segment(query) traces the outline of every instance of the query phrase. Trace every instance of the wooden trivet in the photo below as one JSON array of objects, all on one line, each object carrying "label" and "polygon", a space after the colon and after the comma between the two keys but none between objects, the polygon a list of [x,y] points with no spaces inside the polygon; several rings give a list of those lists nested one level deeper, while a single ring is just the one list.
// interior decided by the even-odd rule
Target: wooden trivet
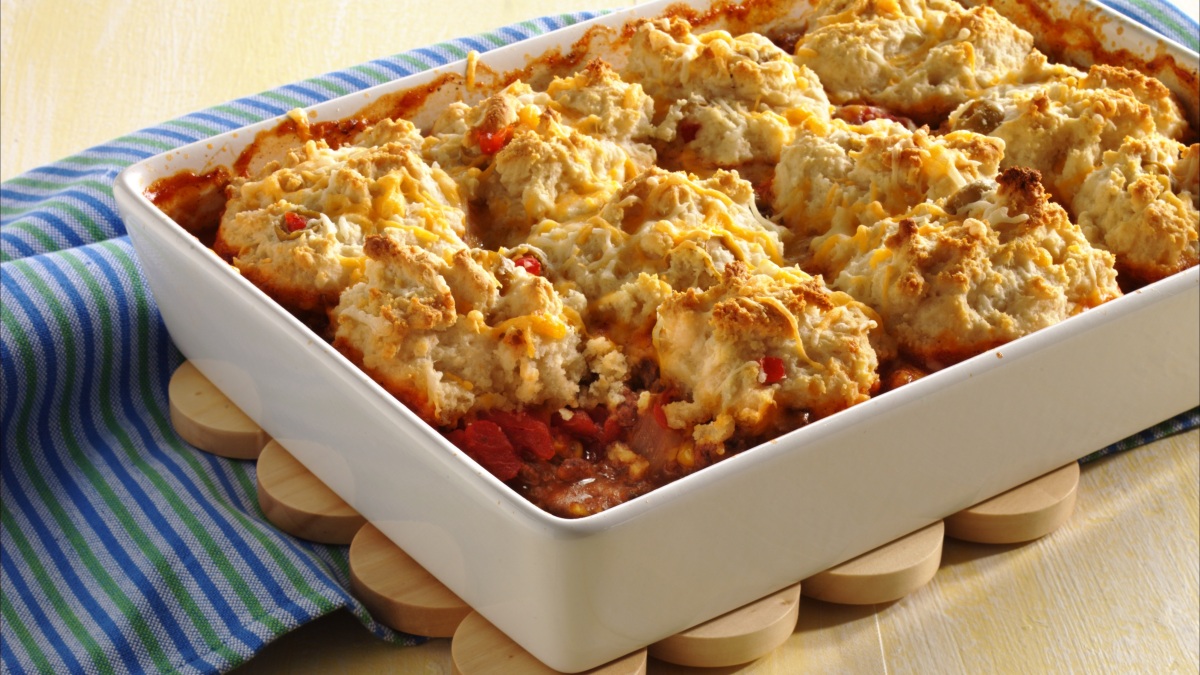
[{"label": "wooden trivet", "polygon": [[1080,477],[1080,469],[1076,461],[1061,468],[953,515],[945,519],[946,534],[960,540],[988,544],[1010,544],[1031,541],[1053,532],[1068,520],[1074,508]]},{"label": "wooden trivet", "polygon": [[[454,674],[459,675],[507,675],[511,673],[519,673],[523,675],[550,675],[557,672],[543,664],[514,642],[477,612],[472,612],[461,623],[451,642],[451,655]],[[644,675],[647,667],[647,650],[643,649],[584,672],[588,675]]]},{"label": "wooden trivet", "polygon": [[799,612],[801,584],[795,584],[755,602],[653,644],[649,648],[649,654],[655,658],[683,666],[714,667],[731,666],[750,662],[767,654],[785,642],[795,629]]},{"label": "wooden trivet", "polygon": [[[173,375],[169,389],[172,421],[181,437],[202,450],[225,457],[240,459],[258,458],[259,500],[269,520],[285,533],[323,543],[350,543],[352,590],[380,622],[401,631],[428,637],[453,636],[451,646],[454,672],[464,675],[484,675],[504,672],[553,673],[465,604],[355,511],[254,423],[187,361]],[[981,543],[1017,543],[1043,537],[1061,525],[1072,513],[1079,479],[1078,463],[1074,463],[956,514],[774,594],[591,671],[608,675],[645,672],[648,652],[661,660],[688,666],[717,667],[736,665],[761,657],[785,641],[795,628],[800,594],[840,604],[878,604],[896,600],[928,583],[939,567],[944,535]]]},{"label": "wooden trivet", "polygon": [[258,459],[257,473],[258,501],[268,520],[279,529],[294,536],[316,542],[330,544],[349,544],[366,523],[365,519],[305,467],[276,441],[272,440],[263,450]]},{"label": "wooden trivet", "polygon": [[940,565],[944,532],[942,520],[932,524],[894,541],[811,577],[802,582],[804,596],[834,603],[856,605],[878,604],[898,600],[929,582],[936,573]]},{"label": "wooden trivet", "polygon": [[219,456],[235,459],[255,459],[270,439],[264,430],[231,401],[189,361],[185,361],[174,373],[169,383],[170,418],[177,433],[185,440],[200,449]]},{"label": "wooden trivet", "polygon": [[377,620],[399,631],[427,637],[452,637],[460,624],[471,612],[471,608],[371,524],[367,524],[354,536],[349,555],[353,594],[363,603]]}]

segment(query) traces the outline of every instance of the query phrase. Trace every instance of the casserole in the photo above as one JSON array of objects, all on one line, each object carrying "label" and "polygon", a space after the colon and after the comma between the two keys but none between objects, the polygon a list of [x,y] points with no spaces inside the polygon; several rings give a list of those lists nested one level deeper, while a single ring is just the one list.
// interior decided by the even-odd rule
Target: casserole
[{"label": "casserole", "polygon": [[[117,183],[118,201],[166,322],[182,351],[231,398],[318,476],[472,606],[547,664],[562,670],[585,669],[755,599],[1047,471],[1197,403],[1197,277],[1195,268],[937,373],[884,397],[872,399],[603,513],[568,522],[537,510],[443,440],[313,333],[152,205],[143,194],[153,181],[188,168],[201,172],[233,161],[255,134],[275,126],[272,121],[200,144],[134,165]],[[553,44],[570,44],[587,30],[586,24],[488,55],[486,60],[502,73]],[[463,69],[458,64],[369,92],[377,99]],[[313,108],[318,120],[340,119],[358,110],[359,95]],[[663,11],[658,4],[636,8],[637,16]],[[618,25],[630,17],[623,13],[600,20]]]}]

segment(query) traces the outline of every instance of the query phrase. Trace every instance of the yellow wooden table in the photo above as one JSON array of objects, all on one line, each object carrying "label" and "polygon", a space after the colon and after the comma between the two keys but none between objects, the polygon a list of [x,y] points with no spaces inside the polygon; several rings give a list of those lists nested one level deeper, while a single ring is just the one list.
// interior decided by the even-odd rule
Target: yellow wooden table
[{"label": "yellow wooden table", "polygon": [[[1052,672],[1131,673],[1198,672],[1200,664],[1200,432],[1194,431],[1085,466],[1074,519],[1052,536],[1024,546],[984,546],[947,542],[942,568],[929,586],[898,602],[878,607],[843,607],[803,600],[797,629],[781,649],[737,671],[749,673],[1033,673]],[[580,9],[629,6],[629,0],[504,1],[298,0],[263,2],[173,0],[147,3],[110,0],[2,0],[0,23],[0,179],[135,130],[245,95],[408,49],[542,15]],[[435,640],[416,648],[398,648],[376,640],[342,611],[301,628],[277,641],[240,669],[240,673],[370,673],[449,672],[449,641]],[[652,661],[651,673],[695,672]]]}]

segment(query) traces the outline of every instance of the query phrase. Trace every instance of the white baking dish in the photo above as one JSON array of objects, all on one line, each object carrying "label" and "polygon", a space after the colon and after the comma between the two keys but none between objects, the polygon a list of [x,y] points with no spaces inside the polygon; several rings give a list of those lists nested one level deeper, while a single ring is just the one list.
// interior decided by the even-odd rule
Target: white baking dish
[{"label": "white baking dish", "polygon": [[[803,428],[605,512],[577,520],[558,519],[531,505],[434,432],[322,340],[154,206],[142,193],[154,181],[188,168],[197,172],[232,162],[257,132],[277,125],[277,119],[142,161],[122,173],[114,186],[118,205],[170,333],[182,352],[234,401],[321,479],[450,588],[536,657],[558,670],[576,671],[595,666],[773,592],[1200,404],[1200,270],[1196,268]],[[523,65],[527,55],[574,43],[593,22],[618,26],[634,16],[657,15],[668,3],[657,2],[491,52],[481,59],[500,72]],[[1116,46],[1150,56],[1159,45],[1148,32],[1115,16],[1106,30]],[[313,108],[317,121],[354,114],[365,101],[362,92]],[[461,63],[371,89],[367,99],[432,81],[439,72],[463,72]],[[1178,62],[1196,64],[1196,55],[1167,43]],[[1184,91],[1191,118],[1196,116],[1196,91]]]}]

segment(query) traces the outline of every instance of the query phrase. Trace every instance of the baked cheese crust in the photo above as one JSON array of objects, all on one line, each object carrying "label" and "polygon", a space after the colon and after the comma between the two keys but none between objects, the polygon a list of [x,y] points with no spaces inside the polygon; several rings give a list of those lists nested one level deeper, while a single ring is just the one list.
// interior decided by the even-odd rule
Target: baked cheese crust
[{"label": "baked cheese crust", "polygon": [[865,102],[922,120],[934,119],[991,87],[1040,76],[1045,59],[1034,49],[1032,36],[984,5],[967,9],[952,0],[832,0],[818,3],[808,21],[808,30],[795,46],[796,61],[815,70],[833,102],[841,104]]},{"label": "baked cheese crust", "polygon": [[923,202],[901,216],[885,218],[868,227],[860,227],[852,237],[838,237],[830,246],[846,250],[832,255],[845,263],[836,266],[832,286],[859,299],[876,310],[903,352],[930,369],[936,369],[1006,343],[1120,296],[1112,254],[1090,246],[1081,229],[1069,220],[1063,208],[1049,201],[1034,170],[1009,168],[993,180],[972,182],[944,200]]},{"label": "baked cheese crust", "polygon": [[337,303],[342,291],[362,278],[365,238],[376,233],[442,254],[465,247],[465,215],[457,184],[443,171],[424,162],[418,151],[423,140],[410,122],[388,121],[365,132],[359,142],[334,149],[322,141],[310,141],[289,153],[281,163],[270,163],[256,179],[238,179],[228,189],[229,195],[214,247],[247,277],[285,305],[305,311],[323,310]]},{"label": "baked cheese crust", "polygon": [[[1159,81],[1113,65],[1082,70],[1048,61],[1026,33],[987,7],[966,8],[950,0],[819,0],[789,40],[715,30],[697,32],[681,17],[639,22],[629,27],[619,68],[597,58],[536,88],[519,79],[476,100],[451,103],[426,130],[403,120],[380,120],[340,146],[315,138],[231,186],[213,249],[294,313],[324,317],[332,344],[483,467],[553,514],[575,518],[612,507],[777,435],[852,406],[913,379],[1033,333],[1199,262],[1200,152],[1177,99]],[[307,119],[297,110],[292,120],[303,133]]]}]

